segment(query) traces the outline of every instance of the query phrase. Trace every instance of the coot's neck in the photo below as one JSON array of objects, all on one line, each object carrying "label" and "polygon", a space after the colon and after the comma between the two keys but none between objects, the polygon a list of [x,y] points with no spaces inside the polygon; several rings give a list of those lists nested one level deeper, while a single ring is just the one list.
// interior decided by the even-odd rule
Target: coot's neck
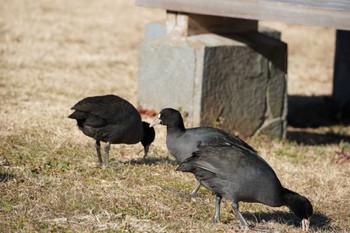
[{"label": "coot's neck", "polygon": [[292,205],[295,198],[295,197],[299,195],[299,194],[296,193],[288,189],[284,188],[283,189],[282,200],[284,204],[284,205],[288,206]]},{"label": "coot's neck", "polygon": [[179,121],[178,121],[171,125],[167,125],[167,132],[170,133],[184,133],[186,130],[184,125],[182,119]]}]

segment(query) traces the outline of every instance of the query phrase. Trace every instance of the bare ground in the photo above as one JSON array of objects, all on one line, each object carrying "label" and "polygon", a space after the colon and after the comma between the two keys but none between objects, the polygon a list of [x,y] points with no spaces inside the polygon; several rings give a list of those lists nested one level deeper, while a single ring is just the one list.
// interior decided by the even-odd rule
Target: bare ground
[{"label": "bare ground", "polygon": [[[0,218],[0,228],[2,232],[212,232],[239,232],[238,221],[230,209],[229,203],[225,202],[221,216],[222,222],[216,225],[211,222],[213,211],[213,197],[209,191],[201,189],[198,199],[187,196],[195,183],[192,175],[176,172],[174,163],[165,146],[165,128],[157,127],[157,138],[151,148],[149,158],[144,161],[138,152],[142,149],[141,145],[112,145],[111,156],[115,169],[106,169],[97,167],[93,140],[84,136],[67,117],[73,104],[83,97],[108,93],[120,95],[137,106],[136,85],[138,46],[143,36],[143,27],[145,23],[164,20],[164,11],[135,7],[132,1],[89,0],[85,1],[63,1],[43,0],[38,1],[0,0]],[[285,186],[308,197],[315,206],[312,232],[350,232],[350,226],[350,193],[349,142],[349,127],[341,125],[329,125],[317,128],[289,128],[289,140],[280,141],[258,138],[248,140],[272,166]],[[334,30],[266,22],[263,24],[282,30],[283,39],[289,44],[289,75],[288,92],[292,95],[326,95],[332,92],[332,66],[334,46]],[[285,208],[271,208],[257,204],[242,204],[241,209],[247,220],[257,228],[273,232],[300,232],[296,218]]]}]

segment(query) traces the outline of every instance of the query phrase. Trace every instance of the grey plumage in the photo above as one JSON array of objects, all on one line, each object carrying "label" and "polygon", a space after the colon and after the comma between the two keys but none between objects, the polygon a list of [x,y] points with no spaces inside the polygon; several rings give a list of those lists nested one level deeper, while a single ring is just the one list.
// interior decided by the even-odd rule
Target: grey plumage
[{"label": "grey plumage", "polygon": [[216,199],[214,221],[219,221],[221,199],[225,198],[232,201],[232,207],[239,219],[242,225],[247,228],[248,224],[240,213],[238,204],[240,201],[247,202],[257,202],[274,207],[283,206],[287,206],[302,220],[303,230],[308,228],[308,220],[313,212],[313,207],[308,199],[294,192],[283,187],[275,173],[268,163],[264,160],[255,152],[246,148],[233,145],[221,144],[212,144],[214,145],[199,146],[197,151],[193,153],[193,155],[182,162],[176,170],[193,173],[201,184],[215,193]]},{"label": "grey plumage", "polygon": [[[186,129],[184,125],[182,117],[179,111],[171,108],[164,108],[159,114],[157,118],[151,124],[151,126],[158,124],[166,125],[167,129],[166,144],[168,149],[172,155],[176,158],[177,162],[180,163],[191,156],[193,152],[197,151],[197,147],[200,142],[201,145],[218,144],[222,144],[233,145],[238,148],[243,148],[252,152],[256,151],[249,145],[238,137],[231,135],[224,131],[220,129],[209,127],[198,127]],[[191,195],[195,195],[200,187],[199,183],[192,192]]]}]

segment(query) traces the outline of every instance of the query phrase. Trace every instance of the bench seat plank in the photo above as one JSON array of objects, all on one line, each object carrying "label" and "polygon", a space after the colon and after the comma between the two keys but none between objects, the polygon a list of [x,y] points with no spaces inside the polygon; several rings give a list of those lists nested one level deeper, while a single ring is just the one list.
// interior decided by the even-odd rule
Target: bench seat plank
[{"label": "bench seat plank", "polygon": [[190,0],[135,0],[136,4],[140,6],[166,9],[172,11],[229,17],[236,18],[281,22],[324,27],[347,30],[350,30],[350,4],[348,0],[335,0],[331,1],[321,0],[316,1],[314,0]]}]

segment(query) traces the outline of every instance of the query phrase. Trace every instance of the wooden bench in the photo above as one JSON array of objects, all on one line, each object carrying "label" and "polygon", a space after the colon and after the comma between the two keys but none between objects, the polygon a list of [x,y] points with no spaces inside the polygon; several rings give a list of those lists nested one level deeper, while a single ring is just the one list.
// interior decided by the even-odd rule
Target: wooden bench
[{"label": "wooden bench", "polygon": [[207,33],[213,33],[219,35],[226,35],[239,32],[256,32],[259,30],[258,23],[259,20],[298,24],[325,27],[337,29],[337,39],[334,72],[333,98],[338,101],[350,101],[350,31],[350,10],[350,3],[346,0],[326,1],[304,0],[197,0],[135,0],[136,4],[140,6],[158,8],[167,10],[166,30],[168,35],[180,36],[185,37]]},{"label": "wooden bench", "polygon": [[346,30],[350,30],[350,4],[348,0],[318,1],[320,0],[135,0],[136,4],[141,6],[165,9],[169,11],[189,13],[245,19],[252,20],[276,21],[280,22],[327,27]]}]

